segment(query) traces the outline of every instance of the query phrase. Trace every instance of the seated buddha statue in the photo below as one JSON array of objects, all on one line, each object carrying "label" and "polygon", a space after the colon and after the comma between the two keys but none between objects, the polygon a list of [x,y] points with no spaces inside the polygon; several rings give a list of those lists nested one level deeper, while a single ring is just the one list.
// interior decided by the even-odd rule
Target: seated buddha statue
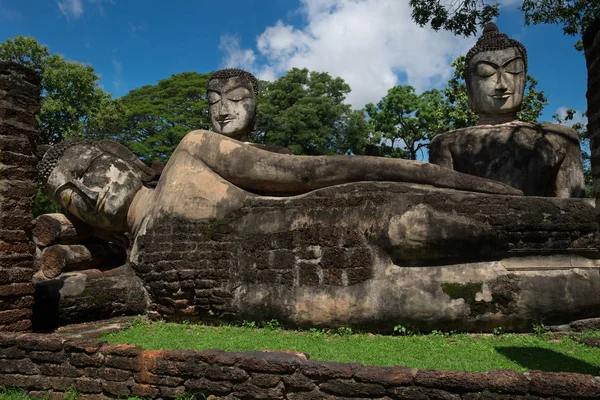
[{"label": "seated buddha statue", "polygon": [[137,233],[146,217],[168,215],[199,221],[221,218],[240,208],[246,199],[266,196],[284,199],[288,196],[299,195],[317,189],[347,183],[365,181],[389,181],[415,183],[475,192],[511,195],[522,195],[520,191],[504,184],[454,171],[437,165],[418,161],[362,156],[298,156],[280,153],[244,142],[255,123],[257,79],[247,72],[236,69],[225,69],[212,75],[207,88],[211,119],[214,131],[198,130],[187,133],[170,158],[154,188],[147,184],[154,178],[154,172],[122,145],[109,140],[94,141],[85,139],[61,142],[49,149],[39,166],[40,185],[45,194],[73,214],[89,224],[108,230]]},{"label": "seated buddha statue", "polygon": [[527,53],[523,45],[501,33],[495,24],[488,23],[476,45],[467,53],[465,63],[465,79],[469,105],[479,114],[478,125],[440,134],[431,141],[429,162],[461,172],[498,181],[519,189],[529,196],[567,197],[584,197],[584,180],[578,133],[569,127],[544,123],[531,123],[519,121],[517,114],[522,105],[528,64]]}]

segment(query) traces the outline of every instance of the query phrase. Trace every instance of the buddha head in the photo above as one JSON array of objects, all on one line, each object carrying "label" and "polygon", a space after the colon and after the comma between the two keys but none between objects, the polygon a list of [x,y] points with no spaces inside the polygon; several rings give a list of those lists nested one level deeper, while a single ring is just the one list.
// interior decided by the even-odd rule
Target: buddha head
[{"label": "buddha head", "polygon": [[145,183],[150,181],[155,175],[154,171],[148,167],[131,152],[123,146],[110,140],[95,141],[87,139],[77,139],[58,143],[50,148],[45,154],[38,167],[38,177],[40,189],[51,199],[77,217],[91,225],[105,230],[123,232],[127,231],[127,213],[135,195]]},{"label": "buddha head", "polygon": [[254,129],[258,89],[258,81],[252,74],[240,69],[229,68],[217,71],[211,76],[207,86],[207,94],[211,121],[214,131],[237,140],[246,140],[248,133]]},{"label": "buddha head", "polygon": [[500,32],[494,23],[487,23],[484,28],[483,33],[473,48],[467,53],[465,63],[465,76],[467,92],[470,106],[479,113],[481,123],[501,123],[516,119],[522,104],[526,80],[527,64],[527,54],[523,45],[519,42],[510,38]]}]

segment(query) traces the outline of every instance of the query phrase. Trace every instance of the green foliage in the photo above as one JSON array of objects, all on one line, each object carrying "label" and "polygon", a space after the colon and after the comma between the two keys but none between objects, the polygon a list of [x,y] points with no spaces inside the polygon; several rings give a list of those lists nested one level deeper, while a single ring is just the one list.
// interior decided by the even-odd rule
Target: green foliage
[{"label": "green foliage", "polygon": [[26,391],[22,389],[14,388],[6,388],[0,387],[0,400],[26,400],[30,399]]},{"label": "green foliage", "polygon": [[527,75],[525,92],[521,109],[518,113],[518,116],[520,120],[528,122],[536,122],[541,115],[544,108],[548,103],[547,99],[544,92],[536,90],[538,81],[530,75]]},{"label": "green foliage", "polygon": [[80,397],[80,393],[74,388],[76,387],[71,387],[69,390],[64,393],[63,399],[66,400],[76,400]]},{"label": "green foliage", "polygon": [[409,329],[402,325],[397,325],[393,327],[393,332],[395,335],[406,336],[413,335],[414,333],[413,331]]},{"label": "green foliage", "polygon": [[546,329],[545,325],[541,322],[537,322],[533,324],[533,333],[538,336],[540,336],[545,335],[547,330]]},{"label": "green foliage", "polygon": [[250,329],[254,329],[257,328],[257,325],[255,321],[253,321],[243,320],[240,325],[242,327]]},{"label": "green foliage", "polygon": [[80,136],[99,135],[112,132],[122,112],[122,107],[111,99],[110,95],[104,92],[98,85],[99,77],[95,72],[92,66],[65,60],[61,55],[52,55],[46,46],[41,45],[33,38],[19,36],[0,43],[0,60],[11,60],[34,69],[40,73],[42,78],[42,97],[41,110],[39,116],[39,135],[42,143],[52,144],[69,137]]},{"label": "green foliage", "polygon": [[56,204],[52,201],[38,189],[36,195],[34,205],[34,217],[44,214],[51,213],[63,213],[66,211],[62,207]]},{"label": "green foliage", "polygon": [[184,72],[160,81],[155,85],[148,85],[131,91],[120,99],[126,110],[126,114],[122,121],[123,127],[122,134],[114,138],[128,147],[145,161],[155,160],[166,161],[184,136],[190,131],[200,129],[210,129],[210,124],[206,94],[206,87],[211,73],[201,74],[194,72]]},{"label": "green foliage", "polygon": [[272,320],[262,322],[263,328],[268,330],[275,331],[281,330],[281,326],[278,320],[274,319],[270,319]]},{"label": "green foliage", "polygon": [[[500,3],[496,0],[459,0],[451,2],[443,0],[409,0],[412,8],[412,19],[421,26],[429,24],[434,30],[444,29],[453,32],[454,34],[468,36],[476,34],[477,28],[492,20],[499,15]],[[596,0],[524,0],[520,8],[524,13],[526,25],[533,24],[547,23],[563,25],[563,32],[567,35],[582,35],[594,19],[600,17],[600,2]],[[580,40],[575,46],[579,51],[583,48]]]},{"label": "green foliage", "polygon": [[493,327],[492,334],[495,336],[500,336],[504,334],[503,328],[501,327],[495,327],[494,329]]},{"label": "green foliage", "polygon": [[368,122],[371,129],[371,142],[379,145],[384,156],[416,160],[418,152],[428,145],[430,139],[436,134],[444,131],[444,127],[440,124],[443,118],[443,94],[438,90],[434,89],[425,92],[420,95],[415,94],[413,86],[395,86],[389,90],[387,95],[376,105],[370,103],[365,106],[366,112],[369,118]]},{"label": "green foliage", "polygon": [[537,24],[544,23],[559,24],[563,25],[563,32],[567,35],[573,36],[578,35],[582,35],[585,31],[596,18],[600,17],[600,2],[593,0],[524,0],[521,9],[525,14],[525,20],[526,24]]},{"label": "green foliage", "polygon": [[459,56],[451,64],[454,69],[453,76],[450,78],[444,91],[446,101],[443,107],[443,113],[446,125],[451,129],[460,129],[466,127],[476,125],[478,117],[476,112],[470,108],[467,95],[466,84],[464,79],[465,73],[465,56]]},{"label": "green foliage", "polygon": [[444,29],[452,32],[458,35],[470,36],[475,34],[478,27],[483,25],[499,15],[499,4],[495,1],[489,3],[485,0],[463,0],[451,2],[440,0],[410,0],[410,5],[412,8],[412,17],[415,22],[421,26],[428,24],[435,30]]},{"label": "green foliage", "polygon": [[252,142],[288,147],[294,154],[315,155],[340,154],[362,154],[367,141],[367,128],[363,112],[352,110],[350,105],[344,103],[345,97],[352,89],[340,78],[333,78],[326,73],[294,68],[273,82],[260,81],[261,90],[259,97],[256,129],[251,135]]}]

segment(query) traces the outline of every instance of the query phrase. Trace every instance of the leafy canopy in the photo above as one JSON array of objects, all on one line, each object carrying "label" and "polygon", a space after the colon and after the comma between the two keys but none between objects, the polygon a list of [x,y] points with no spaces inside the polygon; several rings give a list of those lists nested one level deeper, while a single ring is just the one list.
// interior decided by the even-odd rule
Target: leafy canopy
[{"label": "leafy canopy", "polygon": [[435,89],[416,95],[413,86],[395,86],[389,90],[386,96],[375,105],[371,102],[365,106],[371,131],[371,142],[380,146],[380,152],[383,156],[416,160],[419,151],[428,146],[430,138],[436,134],[444,131],[443,120],[443,109],[444,97],[441,91]]},{"label": "leafy canopy", "polygon": [[295,154],[315,155],[338,154],[362,154],[367,141],[367,126],[362,111],[352,110],[350,105],[343,103],[351,88],[342,78],[333,78],[327,73],[294,68],[273,82],[261,81],[258,108],[256,130],[250,136],[254,142],[288,147]]},{"label": "leafy canopy", "polygon": [[117,101],[112,100],[110,95],[104,92],[98,85],[99,78],[92,66],[65,60],[61,55],[51,54],[47,47],[39,44],[34,38],[19,36],[0,43],[0,60],[13,61],[31,68],[39,72],[42,78],[42,98],[39,119],[40,124],[39,135],[42,143],[52,144],[69,137],[97,134],[101,134],[115,129],[115,125],[122,111],[122,105]]},{"label": "leafy canopy", "polygon": [[203,74],[192,72],[184,72],[160,81],[155,85],[148,85],[131,91],[120,99],[126,108],[126,113],[122,121],[122,132],[114,138],[130,148],[134,152],[143,159],[147,161],[153,160],[166,161],[184,136],[190,131],[198,129],[210,129],[210,122],[208,114],[208,105],[206,97],[206,87],[211,73]]},{"label": "leafy canopy", "polygon": [[[410,0],[413,20],[421,26],[429,24],[435,30],[444,29],[459,35],[469,36],[475,34],[478,27],[483,25],[499,15],[500,4],[495,0],[458,0],[454,1],[440,0]],[[600,17],[600,1],[594,0],[524,0],[520,8],[524,13],[526,25],[543,23],[558,24],[563,25],[563,32],[569,36],[582,35],[594,19]],[[577,43],[576,48],[581,49],[581,42]]]}]

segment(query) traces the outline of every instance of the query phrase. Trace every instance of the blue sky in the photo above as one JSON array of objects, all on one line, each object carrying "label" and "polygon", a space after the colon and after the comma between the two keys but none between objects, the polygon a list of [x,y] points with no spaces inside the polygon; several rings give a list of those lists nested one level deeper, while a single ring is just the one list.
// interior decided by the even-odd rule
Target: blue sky
[{"label": "blue sky", "polygon": [[[292,67],[305,67],[343,77],[354,89],[347,99],[356,109],[368,102],[377,102],[393,84],[411,84],[419,91],[444,85],[451,72],[450,63],[457,55],[465,53],[477,39],[456,37],[451,34],[417,27],[410,19],[408,0],[254,0],[204,1],[174,0],[169,2],[154,0],[0,0],[0,40],[20,35],[31,36],[65,58],[93,65],[105,90],[118,98],[133,89],[185,71],[207,72],[224,67],[242,67],[265,79],[274,79]],[[516,8],[519,0],[502,0],[501,16],[496,21],[501,31],[522,42],[529,53],[529,73],[539,80],[539,88],[545,91],[550,101],[542,119],[550,120],[553,113],[568,107],[581,111],[586,109],[586,72],[584,55],[573,48],[576,38],[564,36],[558,25],[525,26],[522,13]]]}]

